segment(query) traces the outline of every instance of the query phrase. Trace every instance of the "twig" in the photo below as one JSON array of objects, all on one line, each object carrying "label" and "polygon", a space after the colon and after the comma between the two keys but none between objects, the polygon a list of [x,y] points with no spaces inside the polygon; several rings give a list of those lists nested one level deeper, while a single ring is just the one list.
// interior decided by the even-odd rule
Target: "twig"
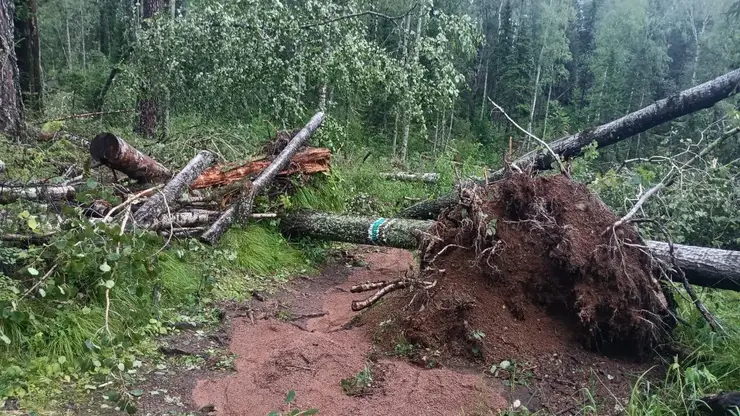
[{"label": "twig", "polygon": [[557,162],[559,166],[561,173],[567,175],[567,172],[560,158],[545,141],[542,140],[526,130],[519,125],[507,114],[503,108],[496,103],[489,97],[487,97],[488,101],[500,111],[501,111],[506,118],[516,127],[521,131],[538,142],[540,144],[544,146]]},{"label": "twig", "polygon": [[25,292],[24,293],[21,297],[21,301],[23,299],[36,289],[54,272],[57,267],[56,263],[36,284]]},{"label": "twig", "polygon": [[[167,247],[171,241],[173,234],[174,226],[173,221],[170,221],[170,231],[168,235],[167,240],[163,246],[154,254],[155,257]],[[163,195],[162,196],[162,200],[166,208],[168,218],[171,218],[171,214],[170,207],[165,196],[164,195],[161,191],[158,192]]]}]

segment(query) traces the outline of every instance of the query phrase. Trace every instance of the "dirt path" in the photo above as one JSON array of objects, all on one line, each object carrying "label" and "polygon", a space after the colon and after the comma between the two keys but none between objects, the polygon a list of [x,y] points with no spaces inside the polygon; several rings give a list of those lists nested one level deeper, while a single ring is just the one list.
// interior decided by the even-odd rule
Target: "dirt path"
[{"label": "dirt path", "polygon": [[[350,308],[351,301],[362,296],[349,293],[349,286],[360,282],[390,279],[400,277],[413,263],[411,252],[394,249],[376,250],[364,248],[360,256],[367,265],[351,267],[335,264],[318,276],[300,279],[283,292],[264,302],[255,302],[254,323],[247,317],[234,318],[229,349],[236,355],[235,365],[236,373],[217,379],[199,379],[191,394],[194,408],[214,408],[213,415],[265,415],[274,410],[287,410],[283,402],[287,391],[296,390],[296,405],[302,409],[312,407],[327,415],[459,415],[482,414],[508,406],[501,384],[476,372],[460,372],[445,368],[425,369],[402,360],[374,357],[372,341],[362,328],[342,329],[355,315]],[[367,395],[349,396],[344,393],[340,383],[342,379],[355,376],[368,365],[374,382]]]}]

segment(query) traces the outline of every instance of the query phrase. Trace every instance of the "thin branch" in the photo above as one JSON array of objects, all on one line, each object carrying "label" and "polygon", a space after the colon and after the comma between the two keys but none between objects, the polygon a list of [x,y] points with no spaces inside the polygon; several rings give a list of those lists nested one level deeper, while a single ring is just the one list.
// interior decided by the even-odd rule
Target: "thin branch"
[{"label": "thin branch", "polygon": [[680,175],[681,171],[698,159],[702,158],[718,146],[728,138],[740,133],[740,127],[736,127],[728,131],[707,146],[700,152],[692,157],[689,161],[685,162],[681,167],[672,167],[668,174],[656,185],[643,194],[628,213],[612,225],[612,230],[622,225],[633,218],[640,209],[649,198],[657,193],[665,187],[672,185],[678,175]]},{"label": "thin branch", "polygon": [[34,286],[29,289],[22,295],[20,299],[22,300],[23,299],[36,289],[54,272],[57,267],[56,263]]},{"label": "thin branch", "polygon": [[135,111],[135,109],[130,109],[126,108],[128,109],[123,109],[107,111],[100,111],[78,114],[74,114],[50,120],[46,122],[62,121],[73,119],[86,118],[102,115],[118,114],[123,113],[129,113]]},{"label": "thin branch", "polygon": [[502,113],[514,126],[527,135],[535,140],[540,144],[544,146],[558,164],[561,172],[567,176],[567,172],[560,158],[545,141],[537,137],[523,128],[518,124],[507,114],[503,108],[496,103],[489,97],[487,97],[488,101]]}]

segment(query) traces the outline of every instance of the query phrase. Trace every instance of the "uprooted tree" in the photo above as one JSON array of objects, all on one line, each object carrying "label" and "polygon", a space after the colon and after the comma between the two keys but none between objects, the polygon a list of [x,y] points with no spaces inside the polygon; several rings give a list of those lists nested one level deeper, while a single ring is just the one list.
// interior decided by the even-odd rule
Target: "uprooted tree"
[{"label": "uprooted tree", "polygon": [[[611,122],[564,137],[549,143],[549,148],[561,159],[573,158],[581,154],[585,146],[595,142],[601,147],[609,146],[664,123],[715,105],[719,101],[740,93],[740,68],[728,73],[659,101]],[[435,218],[443,208],[452,206],[458,201],[458,195],[454,192],[436,199],[418,203],[401,212],[402,217],[428,219]],[[546,149],[530,152],[515,160],[513,164],[523,169],[531,168],[537,171],[549,170],[555,161],[551,152]],[[489,175],[489,180],[497,180],[503,176],[505,170],[501,169]]]}]

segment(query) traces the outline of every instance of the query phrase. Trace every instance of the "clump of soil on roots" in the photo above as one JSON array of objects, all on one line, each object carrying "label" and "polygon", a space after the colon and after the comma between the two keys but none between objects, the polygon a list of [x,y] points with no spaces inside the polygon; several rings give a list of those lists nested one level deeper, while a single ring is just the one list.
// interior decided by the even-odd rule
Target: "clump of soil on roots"
[{"label": "clump of soil on roots", "polygon": [[361,319],[373,329],[376,341],[383,348],[393,348],[401,338],[421,348],[420,359],[430,366],[435,362],[469,364],[476,361],[489,364],[514,358],[538,365],[569,355],[577,362],[587,356],[596,361],[605,355],[639,360],[650,357],[654,348],[667,340],[675,323],[671,311],[672,300],[666,298],[650,256],[635,246],[641,244],[637,232],[630,226],[610,229],[617,217],[583,185],[574,182],[562,175],[533,177],[525,174],[513,174],[503,180],[482,188],[467,190],[460,205],[441,215],[432,233],[436,237],[423,248],[421,279],[438,282],[433,289],[411,291],[389,298],[366,312]]}]

